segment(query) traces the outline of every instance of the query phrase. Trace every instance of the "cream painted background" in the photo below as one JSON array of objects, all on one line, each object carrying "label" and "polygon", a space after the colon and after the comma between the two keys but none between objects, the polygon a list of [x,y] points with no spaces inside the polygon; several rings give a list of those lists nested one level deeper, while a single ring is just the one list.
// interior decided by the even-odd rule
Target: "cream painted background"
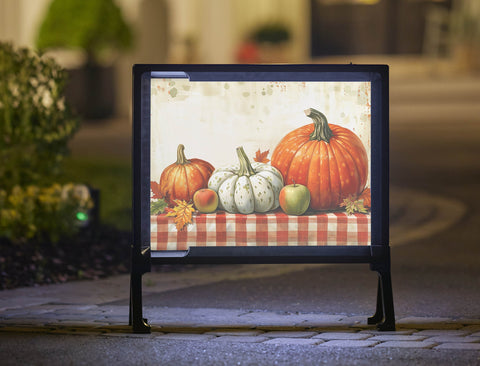
[{"label": "cream painted background", "polygon": [[[134,48],[127,53],[120,54],[115,63],[117,82],[116,90],[117,100],[117,116],[126,117],[130,116],[131,98],[131,66],[136,63],[235,63],[237,49],[254,27],[264,23],[279,21],[290,27],[291,39],[287,46],[287,58],[284,62],[297,63],[308,63],[310,46],[310,0],[137,0],[114,0],[121,8],[126,19],[134,28],[136,40]],[[20,46],[33,47],[38,30],[51,0],[0,0],[0,41],[8,41]],[[82,55],[77,52],[57,53],[52,54],[63,66],[72,67],[83,61]]]},{"label": "cream painted background", "polygon": [[337,124],[353,131],[360,137],[370,157],[370,137],[371,97],[370,83],[364,82],[190,82],[186,79],[153,79],[151,87],[151,179],[158,182],[163,169],[176,161],[177,144],[184,144],[187,158],[199,158],[208,161],[216,168],[237,163],[236,147],[243,146],[251,161],[257,150],[270,150],[269,159],[278,142],[291,130],[313,122],[304,113],[305,109],[312,107],[322,112],[327,116],[329,123]]}]

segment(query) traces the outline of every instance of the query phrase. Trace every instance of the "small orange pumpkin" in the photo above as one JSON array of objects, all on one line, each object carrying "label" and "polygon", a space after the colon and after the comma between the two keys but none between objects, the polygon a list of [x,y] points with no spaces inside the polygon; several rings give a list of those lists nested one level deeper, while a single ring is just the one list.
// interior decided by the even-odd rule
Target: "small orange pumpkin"
[{"label": "small orange pumpkin", "polygon": [[159,194],[170,204],[176,199],[190,201],[196,191],[203,188],[207,188],[209,179],[215,168],[209,163],[201,159],[187,159],[184,152],[185,146],[180,144],[177,149],[177,161],[164,169],[161,175],[159,185]]},{"label": "small orange pumpkin", "polygon": [[296,129],[287,134],[280,142],[274,150],[271,161],[272,166],[276,167],[282,173],[285,184],[297,183],[307,186],[311,195],[310,208],[314,210],[329,210],[338,208],[343,199],[352,195],[356,197],[364,190],[368,175],[368,159],[366,151],[361,141],[355,133],[343,127],[328,123],[325,115],[315,109],[312,108],[305,110],[305,114],[315,122]]}]

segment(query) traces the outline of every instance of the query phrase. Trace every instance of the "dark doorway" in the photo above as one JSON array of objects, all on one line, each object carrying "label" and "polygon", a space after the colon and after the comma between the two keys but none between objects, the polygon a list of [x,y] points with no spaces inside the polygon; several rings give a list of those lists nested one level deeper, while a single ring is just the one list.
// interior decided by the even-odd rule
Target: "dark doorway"
[{"label": "dark doorway", "polygon": [[[428,9],[433,4],[432,0],[384,0],[359,2],[350,0],[311,0],[311,49],[312,57],[335,55],[366,54],[417,54],[422,52],[425,26],[425,20]],[[437,5],[443,2],[435,1]],[[445,1],[445,7],[449,2]]]}]

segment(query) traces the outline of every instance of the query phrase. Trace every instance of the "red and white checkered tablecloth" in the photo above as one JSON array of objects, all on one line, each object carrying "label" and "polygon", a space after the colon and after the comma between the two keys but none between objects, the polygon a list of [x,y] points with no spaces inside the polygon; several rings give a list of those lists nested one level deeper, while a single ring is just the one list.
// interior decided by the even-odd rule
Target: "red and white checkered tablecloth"
[{"label": "red and white checkered tablecloth", "polygon": [[297,216],[290,216],[280,211],[264,214],[232,214],[221,211],[215,213],[194,215],[193,222],[181,231],[177,231],[173,217],[168,217],[164,214],[151,216],[151,250],[155,251],[174,250],[186,250],[192,246],[202,247],[209,246],[316,246],[332,245],[336,246],[351,245],[355,246],[370,245],[371,239],[371,215],[358,213],[351,215],[341,212],[325,213]]}]

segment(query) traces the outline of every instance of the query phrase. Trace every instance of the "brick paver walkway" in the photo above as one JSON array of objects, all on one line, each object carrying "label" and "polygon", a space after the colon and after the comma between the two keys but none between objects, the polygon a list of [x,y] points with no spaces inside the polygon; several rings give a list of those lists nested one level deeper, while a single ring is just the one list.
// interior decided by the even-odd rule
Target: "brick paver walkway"
[{"label": "brick paver walkway", "polygon": [[324,314],[296,314],[224,309],[202,309],[146,307],[145,312],[152,326],[152,334],[133,334],[128,324],[128,306],[71,305],[59,304],[45,304],[35,306],[0,311],[0,332],[31,333],[40,333],[105,337],[153,338],[159,341],[175,339],[196,342],[200,341],[213,342],[262,343],[280,345],[300,345],[320,347],[390,347],[403,348],[480,350],[480,319],[461,319],[414,317],[397,319],[397,332],[381,332],[366,324],[366,316],[348,316]]}]

